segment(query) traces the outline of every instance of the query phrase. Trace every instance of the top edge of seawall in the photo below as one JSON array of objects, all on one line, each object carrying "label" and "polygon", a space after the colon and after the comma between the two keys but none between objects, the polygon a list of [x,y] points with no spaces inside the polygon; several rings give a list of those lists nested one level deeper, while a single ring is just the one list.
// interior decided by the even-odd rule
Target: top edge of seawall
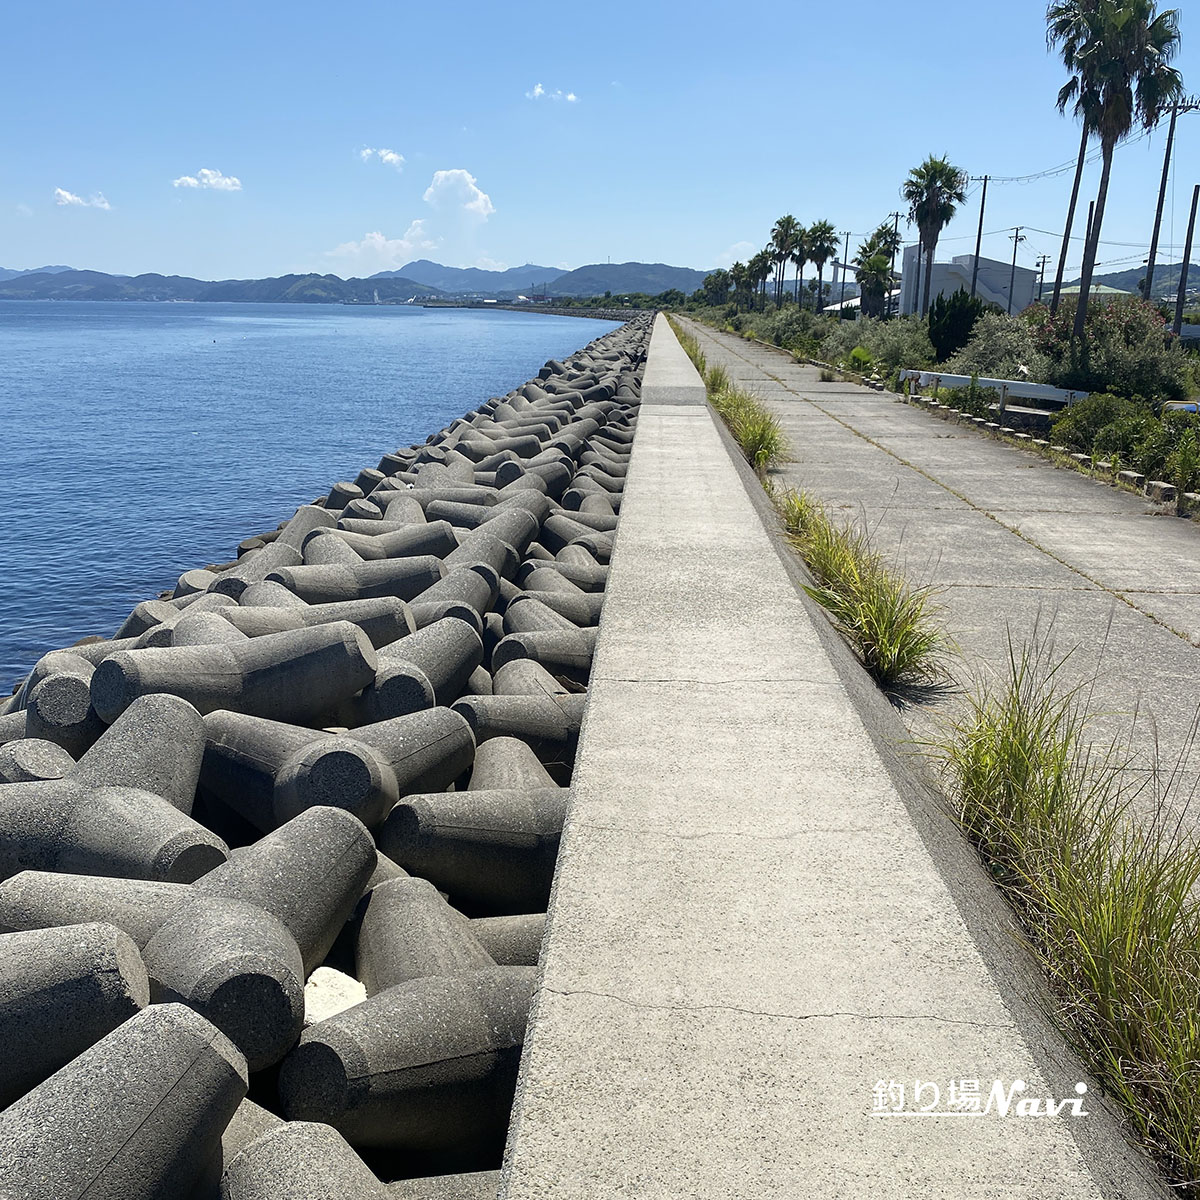
[{"label": "top edge of seawall", "polygon": [[642,405],[703,406],[706,402],[706,390],[704,382],[676,337],[664,314],[660,312],[656,315],[643,378]]}]

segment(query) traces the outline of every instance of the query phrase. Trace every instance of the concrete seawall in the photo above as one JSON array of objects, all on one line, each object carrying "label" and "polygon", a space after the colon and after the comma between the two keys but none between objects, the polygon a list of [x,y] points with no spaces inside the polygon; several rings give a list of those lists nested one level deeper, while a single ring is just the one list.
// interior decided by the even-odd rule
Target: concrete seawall
[{"label": "concrete seawall", "polygon": [[[1004,921],[992,895],[972,895],[961,881],[979,873],[969,854],[931,852],[927,838],[958,839],[948,821],[913,814],[914,783],[886,745],[876,701],[857,689],[847,656],[803,599],[704,400],[703,386],[660,316],[655,331],[585,721],[509,1143],[502,1200],[571,1200],[595,1197],[1072,1197],[1164,1194],[1097,1102],[1088,1117],[949,1114],[950,1088],[985,1105],[994,1081],[1023,1082],[1015,1097],[1075,1099],[1079,1068],[1049,1034],[1005,1002],[1016,977],[974,927]],[[914,1115],[932,1102],[940,1115]]]}]

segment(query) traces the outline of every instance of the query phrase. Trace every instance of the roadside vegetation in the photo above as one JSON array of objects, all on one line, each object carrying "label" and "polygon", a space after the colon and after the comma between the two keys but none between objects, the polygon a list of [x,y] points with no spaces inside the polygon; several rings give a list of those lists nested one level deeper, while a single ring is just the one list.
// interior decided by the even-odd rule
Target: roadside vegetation
[{"label": "roadside vegetation", "polygon": [[786,460],[788,453],[788,444],[778,420],[760,400],[751,393],[733,386],[724,368],[719,365],[709,369],[697,340],[672,322],[673,331],[704,381],[709,401],[728,428],[760,480],[764,481],[770,468]]},{"label": "roadside vegetation", "polygon": [[804,590],[823,607],[879,687],[886,692],[906,692],[947,682],[946,663],[951,645],[939,621],[934,588],[913,586],[890,566],[874,547],[868,530],[859,522],[835,523],[821,504],[806,493],[789,489],[773,497],[792,545],[797,549],[816,582]]},{"label": "roadside vegetation", "polygon": [[1088,685],[1068,686],[1063,677],[1067,657],[1055,657],[1047,639],[1036,636],[1025,648],[1009,644],[1009,661],[994,683],[982,683],[942,741],[927,748],[941,771],[960,824],[977,849],[988,872],[1009,898],[1051,983],[1065,1031],[1090,1070],[1121,1107],[1182,1196],[1200,1196],[1200,1014],[1200,848],[1183,827],[1183,812],[1170,806],[1180,781],[1173,773],[1146,786],[1143,773],[1126,771],[1131,755],[1121,744],[1091,744]]}]

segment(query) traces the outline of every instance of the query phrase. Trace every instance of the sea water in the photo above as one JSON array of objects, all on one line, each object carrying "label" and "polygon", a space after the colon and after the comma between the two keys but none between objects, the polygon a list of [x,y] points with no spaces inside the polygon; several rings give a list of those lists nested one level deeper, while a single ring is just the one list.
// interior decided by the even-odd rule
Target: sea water
[{"label": "sea water", "polygon": [[0,301],[0,468],[6,511],[0,523],[0,695],[44,653],[91,634],[111,636],[134,605],[172,586],[185,569],[233,560],[239,540],[276,526],[296,509],[400,446],[421,441],[469,409],[526,381],[550,358],[561,358],[616,326],[611,322],[535,313],[405,306]]}]

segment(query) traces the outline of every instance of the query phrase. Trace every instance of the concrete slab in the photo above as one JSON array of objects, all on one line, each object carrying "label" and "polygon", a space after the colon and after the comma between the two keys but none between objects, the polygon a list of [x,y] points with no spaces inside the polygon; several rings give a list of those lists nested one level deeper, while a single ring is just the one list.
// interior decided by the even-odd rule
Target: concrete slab
[{"label": "concrete slab", "polygon": [[[1118,716],[1140,718],[1132,736],[1141,769],[1155,757],[1172,763],[1188,751],[1200,698],[1200,523],[1169,517],[1145,498],[1062,468],[967,426],[946,422],[891,395],[848,384],[820,384],[812,368],[796,368],[786,354],[688,322],[710,364],[735,364],[749,386],[786,384],[786,399],[770,399],[793,446],[793,460],[773,474],[777,485],[802,487],[875,529],[877,547],[948,587],[942,598],[947,626],[957,635],[966,665],[959,673],[963,683],[980,662],[1004,669],[1010,633],[1018,644],[1057,610],[1058,646],[1080,645],[1061,678],[1086,684],[1099,662],[1103,677],[1094,694],[1106,713],[1097,730],[1104,737],[1122,733]],[[929,734],[929,713],[910,708],[904,718],[921,737]],[[952,692],[943,697],[942,711],[952,716],[957,700]],[[1118,612],[1115,628],[1107,615]]]},{"label": "concrete slab", "polygon": [[[1047,1075],[966,924],[953,894],[831,655],[828,636],[796,587],[707,408],[643,405],[627,486],[521,1075],[501,1192],[504,1200],[722,1198],[1097,1197],[1110,1194],[1091,1174],[1069,1117],[888,1117],[875,1097],[878,1083],[917,1081],[992,1080],[1026,1080],[1030,1097],[1050,1095]],[[944,816],[938,837],[959,839]]]}]

